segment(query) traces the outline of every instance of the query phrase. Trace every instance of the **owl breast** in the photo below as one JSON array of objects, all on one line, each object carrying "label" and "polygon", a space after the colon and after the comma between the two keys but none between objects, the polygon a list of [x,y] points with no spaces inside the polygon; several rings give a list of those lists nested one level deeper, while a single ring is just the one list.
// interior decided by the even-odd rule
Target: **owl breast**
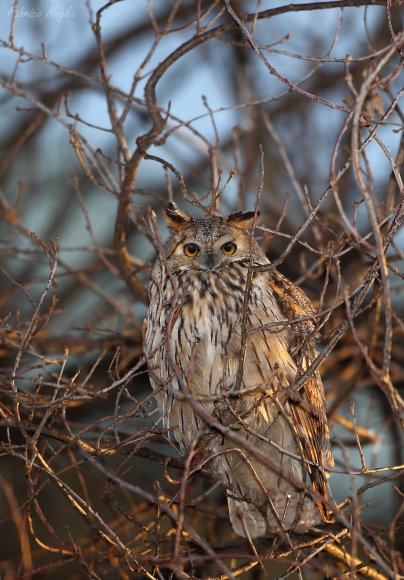
[{"label": "owl breast", "polygon": [[[150,289],[152,307],[149,311],[146,335],[146,352],[152,382],[158,398],[159,406],[163,411],[163,421],[166,428],[172,429],[177,440],[185,451],[191,440],[202,434],[205,428],[198,416],[182,398],[176,367],[186,382],[188,390],[195,396],[210,414],[218,411],[224,396],[234,398],[236,411],[256,428],[261,420],[268,426],[274,411],[270,404],[257,406],[258,412],[250,415],[245,411],[252,408],[259,394],[276,394],[277,390],[292,381],[295,375],[296,367],[288,352],[287,337],[282,314],[269,286],[261,280],[261,273],[253,277],[250,291],[246,328],[243,332],[243,308],[248,265],[232,263],[231,268],[223,268],[217,272],[202,271],[198,272],[187,271],[174,274],[172,278],[165,276],[160,265],[155,268]],[[242,332],[246,333],[246,354],[242,370],[242,380],[237,383],[241,357]],[[159,323],[156,329],[155,320]]]}]

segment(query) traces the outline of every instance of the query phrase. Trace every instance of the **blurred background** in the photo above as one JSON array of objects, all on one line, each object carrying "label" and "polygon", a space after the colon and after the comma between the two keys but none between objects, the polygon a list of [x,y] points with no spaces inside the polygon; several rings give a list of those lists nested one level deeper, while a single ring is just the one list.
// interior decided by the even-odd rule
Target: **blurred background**
[{"label": "blurred background", "polygon": [[[161,426],[142,358],[142,323],[147,307],[147,281],[155,250],[150,230],[152,207],[163,241],[168,237],[161,211],[170,199],[195,216],[215,207],[220,213],[253,208],[261,190],[258,238],[272,261],[280,259],[278,269],[305,290],[321,312],[322,365],[336,465],[330,483],[333,496],[354,529],[344,545],[354,560],[346,561],[323,550],[304,567],[304,578],[363,573],[354,558],[370,561],[383,576],[398,577],[402,544],[400,476],[402,463],[403,312],[402,275],[404,237],[399,225],[403,210],[402,171],[403,160],[400,61],[402,17],[399,4],[364,0],[285,4],[279,1],[149,0],[130,1],[2,0],[0,7],[0,329],[0,531],[0,576],[5,577],[169,577],[175,569],[178,577],[225,577],[218,561],[248,577],[278,577],[315,549],[303,546],[294,555],[279,543],[266,565],[248,568],[252,549],[234,536],[228,524],[224,493],[202,471],[190,479],[185,508],[177,502],[184,464]],[[176,515],[181,512],[200,540],[189,531],[174,549]],[[211,544],[217,557],[208,556],[203,541]],[[240,16],[246,28],[243,33],[232,12]]]}]

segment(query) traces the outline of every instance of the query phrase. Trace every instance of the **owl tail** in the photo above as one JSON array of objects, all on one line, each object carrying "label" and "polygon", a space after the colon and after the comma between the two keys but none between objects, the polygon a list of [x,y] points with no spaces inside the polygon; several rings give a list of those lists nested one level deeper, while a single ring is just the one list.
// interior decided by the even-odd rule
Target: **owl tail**
[{"label": "owl tail", "polygon": [[228,496],[228,506],[230,519],[234,532],[238,535],[247,538],[257,538],[265,535],[267,526],[266,521],[254,505],[243,501],[238,501]]}]

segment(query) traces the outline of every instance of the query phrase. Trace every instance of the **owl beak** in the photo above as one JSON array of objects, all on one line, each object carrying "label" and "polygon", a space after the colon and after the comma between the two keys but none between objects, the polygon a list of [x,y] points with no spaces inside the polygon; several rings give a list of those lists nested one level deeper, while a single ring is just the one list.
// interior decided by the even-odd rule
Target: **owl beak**
[{"label": "owl beak", "polygon": [[209,271],[212,271],[214,266],[214,257],[212,252],[207,252],[207,258],[206,262],[207,268]]}]

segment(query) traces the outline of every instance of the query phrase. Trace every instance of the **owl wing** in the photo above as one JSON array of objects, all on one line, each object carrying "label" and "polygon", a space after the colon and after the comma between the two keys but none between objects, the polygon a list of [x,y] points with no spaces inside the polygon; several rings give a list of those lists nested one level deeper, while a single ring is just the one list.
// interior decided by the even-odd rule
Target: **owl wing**
[{"label": "owl wing", "polygon": [[[304,458],[323,467],[332,467],[334,463],[329,438],[329,433],[325,409],[325,400],[323,386],[319,373],[315,370],[296,395],[291,397],[290,402],[292,417],[301,441]],[[311,302],[303,291],[274,269],[271,273],[270,284],[284,317],[291,321],[304,317],[312,317],[317,313]],[[310,365],[317,354],[310,336],[315,332],[315,325],[312,318],[307,318],[289,325],[291,355],[299,370],[303,373]],[[314,489],[327,499],[327,477],[322,469],[310,464],[305,464]],[[318,498],[316,502],[324,523],[333,521],[331,512]]]}]

